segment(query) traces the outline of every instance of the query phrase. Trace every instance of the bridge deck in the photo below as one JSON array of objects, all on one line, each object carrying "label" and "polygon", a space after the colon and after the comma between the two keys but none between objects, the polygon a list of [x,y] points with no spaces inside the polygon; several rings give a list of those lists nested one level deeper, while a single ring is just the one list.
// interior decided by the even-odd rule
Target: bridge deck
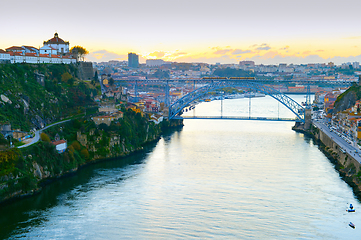
[{"label": "bridge deck", "polygon": [[175,119],[210,119],[229,120],[251,120],[270,121],[291,121],[295,122],[296,121],[300,119],[292,118],[280,118],[262,117],[252,117],[234,116],[185,116],[179,117],[181,116],[176,116],[172,118]]}]

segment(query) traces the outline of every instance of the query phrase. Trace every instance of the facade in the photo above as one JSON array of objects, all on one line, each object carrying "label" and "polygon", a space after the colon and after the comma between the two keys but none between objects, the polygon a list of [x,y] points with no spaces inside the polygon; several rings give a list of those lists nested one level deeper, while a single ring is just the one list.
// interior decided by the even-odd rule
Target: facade
[{"label": "facade", "polygon": [[165,61],[161,59],[147,59],[146,61],[146,65],[149,66],[153,67],[154,66],[160,66],[165,64]]},{"label": "facade", "polygon": [[123,118],[123,112],[119,111],[118,112],[111,114],[113,115],[101,116],[97,116],[92,118],[96,125],[99,125],[103,123],[109,126],[110,126],[111,122],[120,118]]},{"label": "facade", "polygon": [[47,54],[56,55],[57,53],[57,49],[54,48],[49,46],[44,46],[40,48],[40,54]]},{"label": "facade", "polygon": [[133,53],[128,53],[128,66],[134,68],[138,68],[139,66],[139,56],[137,54]]},{"label": "facade", "polygon": [[48,46],[54,49],[56,49],[58,55],[59,54],[69,53],[69,42],[64,41],[63,39],[59,38],[58,33],[55,33],[53,38],[49,39],[48,41],[44,41],[44,46]]},{"label": "facade", "polygon": [[57,141],[53,141],[52,144],[56,146],[56,149],[58,153],[62,153],[65,152],[66,148],[67,148],[67,144],[66,140],[61,140]]},{"label": "facade", "polygon": [[57,33],[55,33],[54,38],[44,41],[44,46],[39,49],[32,46],[13,46],[4,50],[6,51],[0,49],[0,63],[23,63],[38,64],[43,63],[62,64],[66,64],[77,63],[76,58],[73,58],[69,53],[69,42],[66,42],[60,38],[59,38]]},{"label": "facade", "polygon": [[28,53],[12,52],[9,52],[5,53],[0,53],[0,62],[5,61],[10,61],[10,63],[27,63],[36,64],[43,63],[62,64],[67,64],[76,63],[76,59],[70,56],[56,55],[48,54]]},{"label": "facade", "polygon": [[0,63],[10,63],[10,54],[1,49],[0,50]]},{"label": "facade", "polygon": [[239,64],[240,66],[253,67],[255,66],[255,62],[253,61],[240,61]]}]

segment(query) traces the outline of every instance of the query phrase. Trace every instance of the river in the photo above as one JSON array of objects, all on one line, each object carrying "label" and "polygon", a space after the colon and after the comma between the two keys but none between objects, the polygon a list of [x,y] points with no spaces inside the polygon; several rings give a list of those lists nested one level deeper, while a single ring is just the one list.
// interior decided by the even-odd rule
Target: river
[{"label": "river", "polygon": [[[314,239],[361,239],[361,205],[354,196],[351,188],[342,180],[332,164],[322,153],[310,138],[291,130],[294,122],[279,122],[240,120],[185,120],[183,129],[162,137],[158,142],[148,147],[145,151],[126,158],[107,161],[95,164],[82,169],[75,175],[55,182],[49,185],[38,195],[0,207],[0,238],[51,239]],[[290,111],[269,97],[252,99],[251,116],[284,117],[294,117]],[[249,116],[249,99],[233,99],[223,101],[223,114],[233,116]],[[213,115],[220,114],[221,100],[197,105],[195,111],[186,114]],[[356,208],[356,213],[347,213],[346,209],[351,202]],[[304,95],[292,95],[298,101],[304,101]],[[357,227],[353,229],[347,225],[352,221]]]}]

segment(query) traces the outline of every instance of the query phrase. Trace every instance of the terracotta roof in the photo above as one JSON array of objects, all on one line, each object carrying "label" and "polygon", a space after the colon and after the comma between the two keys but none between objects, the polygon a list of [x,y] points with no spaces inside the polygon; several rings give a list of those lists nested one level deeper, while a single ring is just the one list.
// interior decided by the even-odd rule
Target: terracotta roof
[{"label": "terracotta roof", "polygon": [[53,146],[54,145],[57,145],[62,144],[67,142],[64,140],[60,140],[58,141],[52,141]]},{"label": "terracotta roof", "polygon": [[23,47],[28,49],[31,50],[35,49],[38,50],[38,49],[32,46],[23,46]]},{"label": "terracotta roof", "polygon": [[26,56],[37,56],[36,53],[25,53]]},{"label": "terracotta roof", "polygon": [[53,38],[52,38],[47,41],[45,41],[45,43],[50,44],[54,43],[57,44],[69,44],[63,40],[64,39],[59,38],[57,33],[55,33]]},{"label": "terracotta roof", "polygon": [[17,46],[13,46],[8,48],[7,47],[6,51],[10,51],[19,50],[23,51],[24,49],[21,47]]}]

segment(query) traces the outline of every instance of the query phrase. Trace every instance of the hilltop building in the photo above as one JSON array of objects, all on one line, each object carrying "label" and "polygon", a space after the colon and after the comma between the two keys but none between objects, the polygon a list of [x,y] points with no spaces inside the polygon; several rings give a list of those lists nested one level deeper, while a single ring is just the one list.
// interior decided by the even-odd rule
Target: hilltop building
[{"label": "hilltop building", "polygon": [[63,39],[59,38],[58,33],[54,33],[54,38],[49,39],[48,41],[44,41],[44,46],[39,49],[32,46],[13,46],[4,50],[6,51],[0,49],[0,63],[26,63],[37,64],[42,63],[63,64],[67,64],[76,63],[77,61],[69,52],[69,42],[65,42]]},{"label": "hilltop building", "polygon": [[69,42],[67,42],[60,38],[59,37],[58,33],[57,32],[53,35],[55,36],[47,41],[44,41],[43,45],[44,45],[41,49],[49,49],[49,47],[54,50],[56,50],[56,54],[62,54],[69,53]]}]

